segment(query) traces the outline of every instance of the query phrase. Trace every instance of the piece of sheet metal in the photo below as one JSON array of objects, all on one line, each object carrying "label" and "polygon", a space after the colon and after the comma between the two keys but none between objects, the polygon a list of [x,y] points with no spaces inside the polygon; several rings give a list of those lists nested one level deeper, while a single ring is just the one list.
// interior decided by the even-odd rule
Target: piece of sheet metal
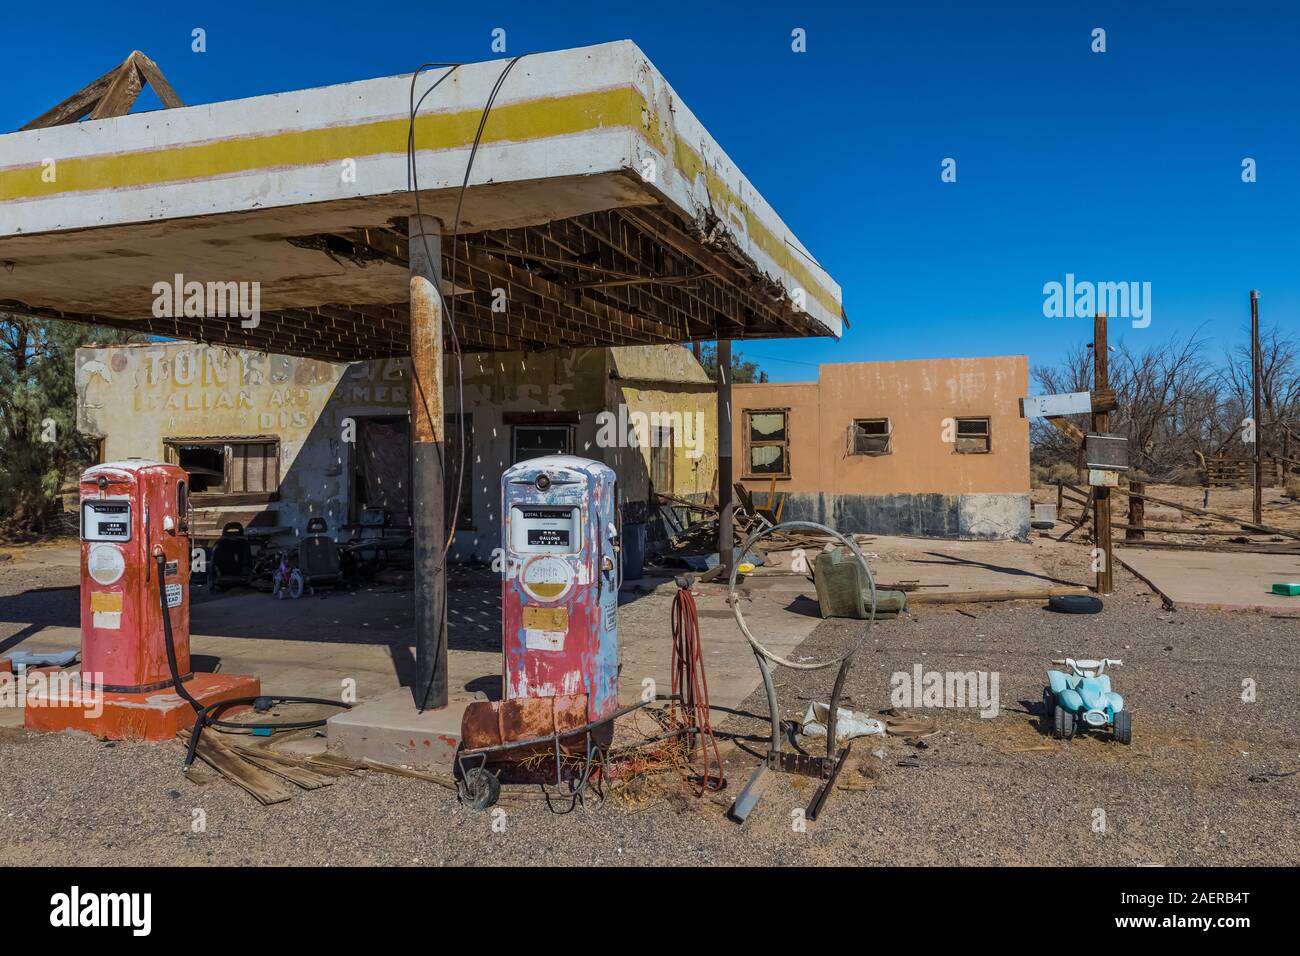
[{"label": "piece of sheet metal", "polygon": [[1020,399],[1021,418],[1052,417],[1091,413],[1092,409],[1092,399],[1089,391],[1033,396]]}]

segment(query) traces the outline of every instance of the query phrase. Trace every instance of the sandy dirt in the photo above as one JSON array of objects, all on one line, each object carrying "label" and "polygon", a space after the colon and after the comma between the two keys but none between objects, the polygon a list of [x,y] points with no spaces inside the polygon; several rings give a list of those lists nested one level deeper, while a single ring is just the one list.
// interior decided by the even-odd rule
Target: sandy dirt
[{"label": "sandy dirt", "polygon": [[[1164,611],[1145,586],[1122,571],[1101,615],[1056,615],[1035,602],[920,608],[872,630],[847,682],[845,705],[868,715],[890,706],[891,676],[914,669],[997,673],[998,716],[985,719],[967,707],[912,710],[935,725],[935,734],[918,740],[862,738],[821,819],[803,825],[799,815],[815,793],[812,780],[778,775],[743,828],[725,818],[726,807],[755,764],[767,728],[761,692],[716,720],[727,751],[728,791],[700,798],[672,771],[641,777],[601,807],[560,814],[525,789],[488,814],[461,808],[452,792],[419,781],[374,773],[358,774],[267,809],[221,779],[183,779],[176,746],[103,742],[86,736],[0,731],[0,864],[492,864],[560,862],[581,864],[1038,863],[1293,864],[1300,856],[1300,774],[1300,669],[1295,656],[1296,624],[1259,615]],[[1122,657],[1113,679],[1135,713],[1131,748],[1097,736],[1057,742],[1042,732],[1039,706],[1048,660],[1068,654]],[[0,605],[5,621],[57,621],[67,616],[76,569],[0,563]],[[832,672],[776,672],[783,717],[797,722],[812,698],[827,699]],[[1048,570],[1072,580],[1087,580],[1088,547],[1036,539],[1035,552]],[[799,649],[800,656],[824,660],[860,638],[860,622],[828,620]],[[0,624],[0,645],[21,633],[24,624]],[[1241,700],[1246,679],[1257,682],[1255,702]],[[795,744],[818,753],[817,741],[794,736]]]}]

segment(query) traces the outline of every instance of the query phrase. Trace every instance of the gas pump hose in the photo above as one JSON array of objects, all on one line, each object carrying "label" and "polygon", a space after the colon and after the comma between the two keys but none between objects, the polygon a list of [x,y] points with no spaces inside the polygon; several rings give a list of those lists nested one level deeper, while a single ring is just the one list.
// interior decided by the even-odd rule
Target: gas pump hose
[{"label": "gas pump hose", "polygon": [[244,730],[279,730],[304,729],[325,726],[325,718],[295,722],[251,723],[223,720],[211,716],[210,710],[242,704],[256,705],[262,701],[268,706],[278,703],[292,703],[313,704],[351,709],[352,704],[330,699],[298,696],[265,695],[225,699],[208,706],[203,705],[189,692],[180,676],[169,609],[167,604],[164,580],[166,558],[161,548],[155,548],[154,555],[158,569],[158,589],[164,629],[166,657],[173,684],[179,696],[194,709],[196,716],[182,770],[187,773],[195,758],[198,744],[204,727],[209,725]]}]

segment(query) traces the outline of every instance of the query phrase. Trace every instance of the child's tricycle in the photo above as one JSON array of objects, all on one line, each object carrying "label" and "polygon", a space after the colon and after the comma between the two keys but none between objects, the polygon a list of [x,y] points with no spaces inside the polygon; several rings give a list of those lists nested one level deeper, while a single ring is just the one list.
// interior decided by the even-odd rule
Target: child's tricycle
[{"label": "child's tricycle", "polygon": [[1115,740],[1126,745],[1131,744],[1131,712],[1125,709],[1123,698],[1112,690],[1109,676],[1104,673],[1108,666],[1121,665],[1122,661],[1117,659],[1081,660],[1067,659],[1051,661],[1069,668],[1069,672],[1048,670],[1049,685],[1043,691],[1044,717],[1055,737],[1067,740],[1087,729],[1110,729]]}]

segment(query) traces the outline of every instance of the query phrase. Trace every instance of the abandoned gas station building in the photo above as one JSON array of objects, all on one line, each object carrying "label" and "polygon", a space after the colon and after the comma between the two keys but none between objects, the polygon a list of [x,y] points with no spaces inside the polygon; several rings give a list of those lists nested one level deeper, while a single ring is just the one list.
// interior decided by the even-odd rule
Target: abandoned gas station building
[{"label": "abandoned gas station building", "polygon": [[[554,352],[716,340],[725,368],[733,339],[841,335],[841,291],[633,42],[621,42],[187,107],[148,59],[138,55],[0,141],[0,308],[15,314],[127,329],[141,335],[338,364],[408,358],[406,382],[414,560],[414,711],[448,708],[445,524],[450,390],[444,356]],[[241,310],[156,309],[159,283],[187,288],[193,282],[239,288]],[[196,439],[214,436],[201,408],[151,442],[177,437],[176,455],[202,457]],[[731,491],[731,426],[715,427],[719,495]],[[263,462],[256,495],[269,495],[268,450],[240,445],[241,465]],[[127,113],[143,81],[153,86],[168,109]],[[731,409],[724,383],[718,419]],[[207,471],[223,476],[208,450]],[[532,411],[548,412],[539,393]]]},{"label": "abandoned gas station building", "polygon": [[[191,478],[192,535],[200,542],[213,540],[229,520],[254,528],[301,531],[312,517],[323,517],[331,535],[360,520],[362,509],[384,509],[392,526],[410,528],[410,487],[408,362],[400,357],[343,364],[197,343],[153,342],[77,350],[78,428],[100,440],[100,461],[140,458],[169,461],[185,468]],[[645,523],[651,490],[700,501],[716,493],[715,387],[690,350],[674,344],[466,355],[460,368],[446,359],[445,415],[449,479],[462,475],[452,560],[488,560],[500,541],[500,475],[514,463],[546,454],[571,454],[604,461],[618,474],[623,522]],[[459,442],[466,442],[463,471]],[[454,383],[464,373],[463,391]]]},{"label": "abandoned gas station building", "polygon": [[1029,427],[1019,413],[1018,398],[1028,394],[1028,362],[1025,356],[911,361],[822,364],[817,382],[738,384],[733,387],[733,444],[740,454],[739,478],[750,491],[762,495],[774,487],[784,497],[783,518],[814,521],[847,531],[968,539],[1027,538],[1030,525]]},{"label": "abandoned gas station building", "polygon": [[[356,523],[365,508],[383,508],[397,527],[409,527],[410,458],[406,359],[394,358],[344,364],[194,343],[158,342],[79,349],[77,359],[78,427],[100,441],[101,462],[132,457],[173,461],[191,474],[192,532],[199,541],[214,539],[225,522],[300,531],[311,517],[323,517],[331,534]],[[855,532],[975,539],[1026,537],[1029,524],[1028,429],[1016,402],[1027,390],[1027,361],[1022,357],[824,364],[817,382],[733,384],[733,447],[741,452],[737,480],[762,497],[775,481],[787,519],[815,521]],[[452,558],[487,560],[500,540],[499,474],[518,461],[552,452],[602,459],[619,474],[623,521],[634,525],[652,519],[651,490],[694,501],[717,500],[716,387],[688,349],[672,345],[468,355],[459,371],[448,358],[445,381],[465,375],[464,397],[453,385],[444,394],[450,477],[462,476]],[[464,471],[457,442],[466,441]]]}]

